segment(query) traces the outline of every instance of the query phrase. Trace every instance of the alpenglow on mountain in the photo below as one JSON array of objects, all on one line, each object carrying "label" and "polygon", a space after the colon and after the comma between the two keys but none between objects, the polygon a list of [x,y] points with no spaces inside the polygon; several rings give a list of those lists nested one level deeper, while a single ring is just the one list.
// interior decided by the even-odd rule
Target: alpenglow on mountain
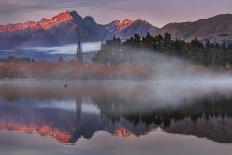
[{"label": "alpenglow on mountain", "polygon": [[123,39],[127,39],[131,37],[136,33],[141,35],[145,35],[149,32],[150,33],[155,33],[159,31],[159,28],[153,26],[147,22],[142,20],[137,20],[133,21],[129,19],[121,20],[116,20],[108,24],[104,25],[96,23],[92,17],[88,16],[84,18],[78,15],[77,11],[67,11],[61,13],[54,17],[50,19],[46,19],[44,18],[37,22],[33,21],[28,21],[24,23],[0,25],[0,48],[6,49],[23,46],[50,46],[77,43],[77,41],[86,42],[94,41],[107,40],[111,39],[114,35]]},{"label": "alpenglow on mountain", "polygon": [[172,23],[166,25],[162,28],[159,28],[150,24],[150,23],[144,20],[138,19],[134,21],[129,19],[119,20],[115,20],[110,23],[105,25],[96,23],[94,19],[90,16],[82,18],[76,11],[65,11],[50,19],[43,18],[39,21],[28,21],[23,23],[0,25],[0,49],[10,49],[25,46],[54,46],[77,43],[78,41],[85,42],[98,41],[103,40],[107,40],[111,39],[115,36],[125,40],[131,37],[136,33],[141,36],[145,36],[148,32],[152,35],[163,34],[166,32],[172,33],[173,39],[177,38],[187,41],[191,41],[193,38],[198,37],[198,39],[203,41],[208,40],[212,42],[216,42],[220,43],[224,41],[228,42],[232,42],[232,14],[226,14],[220,15],[207,19],[201,19],[194,22]]}]

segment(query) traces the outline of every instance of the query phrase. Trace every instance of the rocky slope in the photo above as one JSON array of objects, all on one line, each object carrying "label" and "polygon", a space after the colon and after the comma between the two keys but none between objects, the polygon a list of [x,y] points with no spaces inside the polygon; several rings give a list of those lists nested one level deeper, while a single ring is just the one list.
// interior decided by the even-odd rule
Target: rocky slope
[{"label": "rocky slope", "polygon": [[152,33],[157,31],[158,29],[145,21],[139,20],[133,21],[129,19],[126,19],[122,21],[116,20],[106,25],[102,25],[95,22],[93,18],[89,16],[83,18],[75,11],[71,12],[67,11],[61,13],[54,17],[50,19],[46,19],[44,18],[37,22],[33,21],[28,21],[24,23],[11,24],[5,25],[0,25],[0,48],[6,49],[23,46],[48,46],[68,44],[75,43],[79,40],[83,42],[104,40],[111,39],[114,35],[123,39],[129,38],[136,33],[143,35],[147,34],[148,32]]}]

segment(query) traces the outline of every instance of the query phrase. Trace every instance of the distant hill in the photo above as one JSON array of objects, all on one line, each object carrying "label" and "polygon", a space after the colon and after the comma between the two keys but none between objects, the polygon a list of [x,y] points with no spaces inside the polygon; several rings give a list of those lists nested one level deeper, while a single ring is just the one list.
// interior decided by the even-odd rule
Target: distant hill
[{"label": "distant hill", "polygon": [[69,44],[75,43],[78,41],[86,42],[93,41],[107,40],[112,39],[113,36],[119,37],[123,40],[127,39],[131,37],[136,33],[142,36],[146,35],[148,32],[153,35],[162,34],[166,32],[172,33],[173,39],[177,38],[185,40],[190,41],[197,36],[199,40],[209,40],[212,42],[217,42],[219,43],[223,41],[232,42],[232,14],[226,14],[220,15],[207,19],[201,19],[197,21],[193,22],[173,23],[168,24],[161,29],[152,25],[148,22],[144,20],[138,19],[134,21],[129,19],[119,20],[115,20],[108,24],[104,25],[96,23],[92,17],[88,16],[83,18],[75,11],[65,11],[50,19],[43,18],[39,21],[28,21],[23,23],[0,25],[0,49],[10,49],[25,46],[49,46]]},{"label": "distant hill", "polygon": [[162,28],[160,33],[164,33],[167,32],[171,33],[174,38],[179,38],[188,41],[190,41],[196,37],[200,40],[210,40],[211,42],[215,42],[220,43],[223,41],[231,42],[232,38],[232,14],[223,14],[211,18],[205,19],[201,19],[193,22],[173,23],[168,24]]}]

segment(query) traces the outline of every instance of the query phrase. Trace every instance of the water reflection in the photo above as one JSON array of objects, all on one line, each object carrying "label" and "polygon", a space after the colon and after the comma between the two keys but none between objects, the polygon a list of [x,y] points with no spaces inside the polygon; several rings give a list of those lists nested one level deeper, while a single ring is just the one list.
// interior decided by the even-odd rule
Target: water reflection
[{"label": "water reflection", "polygon": [[[104,82],[104,84],[99,82],[85,83],[83,82],[74,84],[66,82],[69,88],[64,88],[61,81],[57,83],[49,81],[25,82],[16,83],[12,82],[1,82],[0,97],[0,129],[5,130],[16,131],[30,134],[36,133],[42,136],[51,137],[64,144],[72,144],[77,143],[80,138],[91,139],[96,132],[101,131],[105,131],[114,136],[118,136],[126,138],[133,137],[139,137],[157,129],[167,133],[189,135],[206,138],[219,143],[232,143],[232,111],[231,96],[232,91],[228,88],[210,90],[197,86],[175,88],[177,89],[174,93],[170,86],[169,89],[163,87],[155,88],[149,84],[141,83],[135,85],[131,83],[126,83]],[[165,95],[162,93],[166,91]]]}]

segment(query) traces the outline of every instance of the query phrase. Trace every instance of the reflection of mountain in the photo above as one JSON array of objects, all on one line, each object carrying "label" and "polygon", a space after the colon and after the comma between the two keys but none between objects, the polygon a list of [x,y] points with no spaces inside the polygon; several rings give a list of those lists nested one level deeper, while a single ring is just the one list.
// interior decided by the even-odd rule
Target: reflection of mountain
[{"label": "reflection of mountain", "polygon": [[199,98],[191,103],[187,103],[176,106],[155,107],[150,105],[154,102],[154,98],[144,99],[143,96],[138,97],[135,92],[133,94],[136,98],[131,97],[124,89],[120,89],[122,94],[118,94],[113,88],[111,93],[108,88],[106,92],[91,93],[91,91],[87,91],[89,93],[84,93],[87,89],[80,88],[74,91],[79,93],[69,93],[61,91],[46,94],[46,91],[30,90],[30,93],[23,92],[12,90],[10,98],[7,93],[0,92],[1,97],[0,102],[0,129],[7,130],[11,130],[28,133],[36,132],[42,136],[49,136],[61,143],[75,143],[79,138],[83,137],[89,140],[97,131],[106,131],[116,136],[128,137],[145,135],[150,131],[159,127],[165,132],[192,135],[200,137],[204,137],[217,142],[226,143],[232,143],[232,111],[231,98],[222,96],[213,96],[210,98]]},{"label": "reflection of mountain", "polygon": [[[44,100],[35,100],[25,99],[16,103],[20,105],[15,106],[5,100],[1,100],[0,105],[0,129],[6,130],[10,130],[28,133],[36,132],[42,136],[49,136],[57,140],[62,143],[75,143],[79,138],[83,137],[89,140],[93,136],[95,132],[105,130],[109,132],[114,135],[126,137],[130,136],[133,134],[138,135],[145,134],[144,129],[148,130],[145,125],[141,128],[133,126],[129,121],[122,119],[119,121],[114,121],[111,119],[106,117],[97,111],[96,110],[95,106],[85,102],[84,104],[80,103],[78,99],[76,101],[76,109],[73,109],[73,111],[68,111],[58,108],[50,109],[51,106],[45,107],[40,107],[39,105],[44,104]],[[32,106],[28,105],[31,103],[35,104]],[[52,103],[46,102],[47,105]],[[56,102],[59,103],[59,101]]]},{"label": "reflection of mountain", "polygon": [[27,133],[31,134],[36,132],[42,136],[49,136],[56,139],[57,140],[61,143],[68,143],[70,141],[71,137],[72,136],[68,133],[57,130],[50,127],[46,125],[40,126],[34,126],[30,125],[20,124],[16,122],[11,122],[1,121],[0,124],[0,129],[2,130],[15,131]]}]

